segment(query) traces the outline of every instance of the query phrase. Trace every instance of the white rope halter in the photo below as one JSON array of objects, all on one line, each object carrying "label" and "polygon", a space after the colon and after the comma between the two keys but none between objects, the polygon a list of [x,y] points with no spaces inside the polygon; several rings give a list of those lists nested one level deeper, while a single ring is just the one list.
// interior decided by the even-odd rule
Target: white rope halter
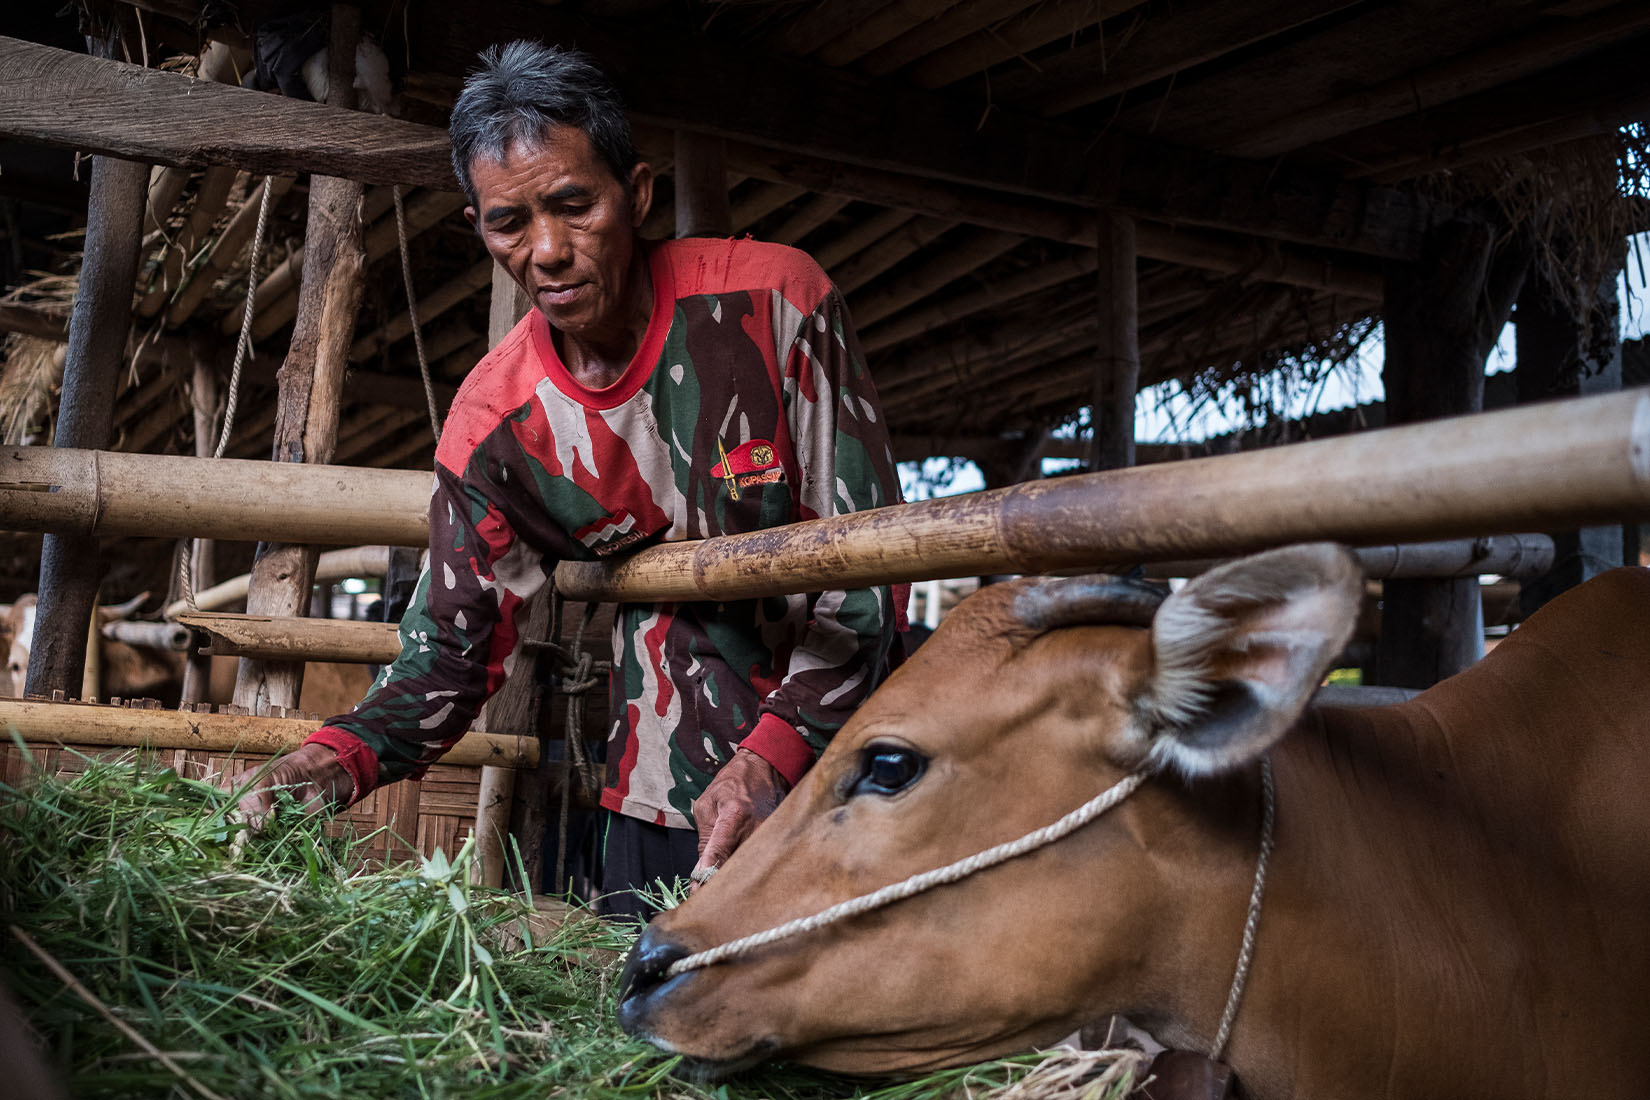
[{"label": "white rope halter", "polygon": [[[1149,775],[1143,770],[1124,776],[1113,786],[1050,825],[945,866],[919,874],[864,895],[837,904],[811,916],[799,918],[679,959],[664,971],[667,978],[747,955],[758,948],[864,914],[942,885],[953,883],[977,872],[1054,843],[1101,816],[1133,793]],[[1263,820],[1254,882],[1233,981],[1209,1057],[1217,1061],[1228,1040],[1242,996],[1252,958],[1268,863],[1272,848],[1275,816],[1275,792],[1269,760],[1262,758]]]}]

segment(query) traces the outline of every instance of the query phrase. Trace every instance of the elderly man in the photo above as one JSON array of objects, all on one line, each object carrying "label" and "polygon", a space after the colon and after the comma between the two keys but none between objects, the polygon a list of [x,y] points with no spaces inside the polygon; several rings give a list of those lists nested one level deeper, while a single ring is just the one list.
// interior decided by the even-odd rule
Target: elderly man
[{"label": "elderly man", "polygon": [[[487,52],[458,99],[451,120],[453,166],[471,204],[465,211],[492,256],[529,295],[535,308],[474,368],[457,394],[437,451],[429,562],[401,626],[402,652],[355,710],[330,720],[243,801],[249,812],[267,811],[273,785],[292,784],[315,806],[347,806],[385,783],[419,774],[459,737],[504,677],[522,609],[560,559],[602,557],[662,540],[699,539],[896,502],[899,492],[885,426],[843,299],[816,264],[799,251],[742,239],[645,242],[637,235],[652,203],[653,175],[634,150],[622,105],[606,79],[580,54],[519,41]],[[883,674],[897,611],[889,588],[709,604],[624,605],[616,618],[603,832],[605,911],[646,915],[629,887],[690,872],[702,881],[775,806]]]}]

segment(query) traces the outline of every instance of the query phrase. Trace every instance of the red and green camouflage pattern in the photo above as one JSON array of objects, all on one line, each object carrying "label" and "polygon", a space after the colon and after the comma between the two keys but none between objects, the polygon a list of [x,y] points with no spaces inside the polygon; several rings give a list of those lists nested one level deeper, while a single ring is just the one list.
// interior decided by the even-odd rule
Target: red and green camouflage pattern
[{"label": "red and green camouflage pattern", "polygon": [[[429,561],[401,627],[402,650],[361,703],[310,738],[336,748],[362,796],[379,784],[419,774],[459,737],[508,672],[524,606],[560,559],[595,558],[657,542],[733,533],[897,503],[898,483],[885,423],[842,297],[814,262],[797,250],[751,241],[683,240],[650,246],[654,315],[635,359],[618,383],[597,392],[584,388],[563,367],[544,317],[532,311],[471,373],[457,395],[437,453]],[[721,763],[742,743],[795,781],[882,676],[897,617],[892,592],[883,587],[723,603],[623,605],[616,616],[605,807],[656,823],[688,828],[689,806]]]}]

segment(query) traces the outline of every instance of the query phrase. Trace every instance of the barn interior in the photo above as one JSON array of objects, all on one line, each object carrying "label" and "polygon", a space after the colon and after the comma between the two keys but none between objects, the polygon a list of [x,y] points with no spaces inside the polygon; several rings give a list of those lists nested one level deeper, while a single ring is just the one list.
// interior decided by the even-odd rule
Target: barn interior
[{"label": "barn interior", "polygon": [[[1,417],[6,448],[78,447],[112,455],[292,459],[372,470],[429,471],[438,421],[467,371],[527,305],[465,223],[443,128],[461,80],[487,45],[521,36],[580,46],[607,67],[628,99],[638,145],[662,180],[646,236],[747,235],[808,250],[847,296],[900,459],[972,461],[989,489],[1039,480],[1049,457],[1095,472],[1224,454],[1647,384],[1650,359],[1641,343],[1622,344],[1618,278],[1640,259],[1628,242],[1650,227],[1646,166],[1650,9],[1636,0],[535,0],[481,0],[461,16],[422,0],[314,7],[255,0],[139,0],[12,8],[0,21]],[[1552,538],[1543,562],[1481,591],[1488,541],[1469,547],[1464,577],[1395,577],[1373,591],[1355,666],[1365,682],[1422,688],[1481,653],[1485,623],[1506,627],[1553,594],[1613,564],[1639,561],[1642,509],[1620,506],[1607,526],[1527,528]],[[25,491],[9,492],[0,537],[0,600],[41,593],[37,638],[57,639],[57,658],[29,670],[29,694],[81,699],[90,607],[150,593],[140,617],[180,603],[177,538],[70,535],[20,518]],[[360,821],[418,820],[414,847],[452,846],[490,797],[535,853],[543,842],[569,697],[533,691],[482,722],[543,747],[543,781],[492,794],[475,768],[438,769],[422,787],[359,808]],[[1137,396],[1165,382],[1231,413],[1242,429],[1204,439],[1135,439]],[[1298,417],[1287,410],[1372,345],[1384,348],[1384,400]],[[280,572],[251,539],[218,538],[191,568],[195,589],[251,571],[254,592]],[[359,43],[359,90],[309,88],[299,67],[327,43]],[[264,606],[290,617],[334,614],[332,590],[297,582]],[[352,650],[328,649],[299,628],[285,651],[356,662],[385,651],[382,633]],[[538,668],[570,658],[580,607],[536,620],[557,648]],[[1516,326],[1517,369],[1485,379],[1485,364],[1509,320]],[[296,670],[261,705],[238,693],[232,710],[299,710]],[[320,549],[365,541],[340,537],[290,549],[311,573]],[[597,740],[605,717],[599,690],[581,720]],[[325,422],[323,446],[292,433],[305,416]],[[216,636],[215,652],[245,654],[270,653]],[[244,325],[252,350],[234,379]],[[584,633],[601,658],[601,624]]]}]

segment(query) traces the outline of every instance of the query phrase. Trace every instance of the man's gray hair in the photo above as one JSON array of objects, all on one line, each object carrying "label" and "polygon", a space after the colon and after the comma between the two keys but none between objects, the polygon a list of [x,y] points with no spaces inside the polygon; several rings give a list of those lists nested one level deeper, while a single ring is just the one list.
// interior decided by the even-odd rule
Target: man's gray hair
[{"label": "man's gray hair", "polygon": [[519,39],[503,46],[493,45],[480,54],[482,67],[468,76],[453,109],[449,128],[453,171],[472,205],[477,198],[470,168],[478,158],[502,160],[511,143],[537,144],[550,125],[559,124],[580,128],[618,180],[628,188],[630,175],[638,159],[625,109],[616,89],[589,57],[582,52]]}]

